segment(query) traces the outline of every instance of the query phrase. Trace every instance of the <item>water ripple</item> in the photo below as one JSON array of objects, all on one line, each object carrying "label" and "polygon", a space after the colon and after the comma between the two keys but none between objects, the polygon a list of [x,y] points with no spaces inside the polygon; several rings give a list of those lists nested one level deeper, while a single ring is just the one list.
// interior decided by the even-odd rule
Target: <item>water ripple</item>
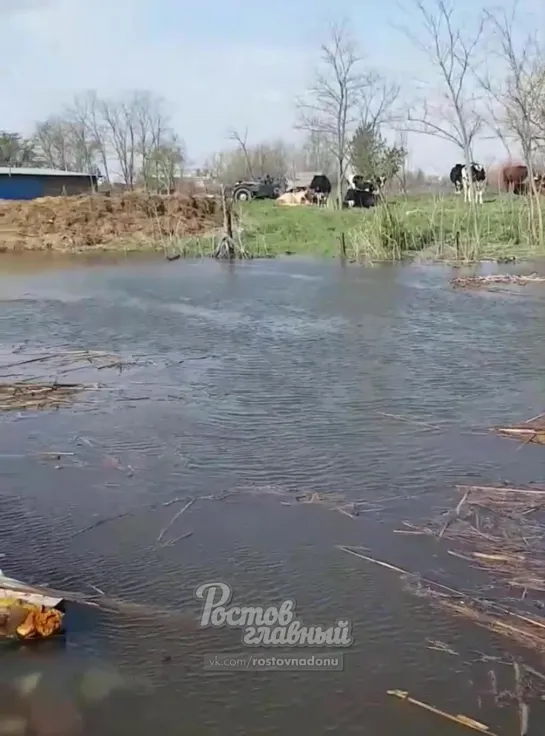
[{"label": "water ripple", "polygon": [[[469,478],[523,482],[541,477],[541,455],[532,447],[519,448],[485,432],[492,424],[520,419],[541,411],[545,292],[529,289],[513,297],[455,291],[448,286],[449,270],[435,267],[340,269],[337,264],[301,260],[227,266],[215,263],[145,264],[75,270],[68,284],[65,272],[9,276],[1,305],[2,355],[27,340],[36,349],[83,347],[142,357],[142,364],[117,375],[101,373],[108,390],[91,393],[67,412],[0,417],[0,532],[4,569],[35,582],[46,580],[91,592],[93,584],[113,596],[152,606],[149,617],[107,615],[81,620],[71,639],[72,650],[101,654],[134,675],[146,675],[156,688],[139,709],[111,701],[93,715],[95,732],[146,734],[151,729],[177,734],[181,724],[196,733],[423,733],[423,722],[383,703],[386,688],[411,687],[456,712],[467,712],[471,675],[457,676],[425,648],[426,637],[444,640],[455,648],[484,648],[483,634],[430,610],[427,601],[409,596],[397,579],[341,554],[335,544],[364,545],[379,557],[420,570],[438,563],[427,548],[389,533],[401,519],[427,514],[442,507],[454,484]],[[241,651],[240,631],[199,629],[195,587],[209,579],[230,582],[237,601],[266,604],[295,597],[299,616],[311,624],[349,618],[356,637],[341,673],[205,673],[201,667],[205,653]],[[325,497],[375,501],[378,508],[353,520],[315,505],[284,505],[285,498],[264,492],[275,487],[289,493],[316,492]],[[201,498],[161,535],[180,506],[161,505],[177,497]],[[244,487],[259,491],[210,502],[205,497]],[[83,533],[98,520],[119,517]],[[53,450],[65,453],[57,458],[42,455]]]}]

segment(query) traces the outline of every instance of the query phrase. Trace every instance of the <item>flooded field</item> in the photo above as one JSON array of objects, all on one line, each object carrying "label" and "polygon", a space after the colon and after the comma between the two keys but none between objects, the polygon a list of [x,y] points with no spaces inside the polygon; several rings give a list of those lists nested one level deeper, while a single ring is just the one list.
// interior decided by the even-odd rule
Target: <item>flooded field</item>
[{"label": "flooded field", "polygon": [[[111,597],[152,606],[146,616],[139,610],[120,613],[69,612],[67,646],[0,652],[0,683],[42,672],[46,675],[30,734],[182,734],[389,734],[428,736],[465,730],[386,695],[388,689],[408,690],[414,698],[480,720],[498,734],[517,734],[516,711],[493,704],[487,662],[467,663],[476,653],[518,652],[508,641],[430,607],[428,600],[410,595],[394,574],[343,553],[336,545],[365,546],[366,554],[460,587],[467,581],[467,567],[445,554],[438,540],[392,534],[404,519],[417,523],[442,509],[456,484],[519,484],[543,480],[543,448],[515,443],[487,432],[490,426],[518,422],[543,411],[545,288],[539,284],[493,291],[454,290],[448,280],[459,273],[441,266],[387,266],[367,269],[343,268],[336,262],[293,259],[237,264],[150,260],[26,266],[27,261],[0,260],[0,357],[2,381],[59,379],[99,384],[56,411],[11,411],[0,414],[0,568],[17,578],[92,594],[96,587]],[[354,643],[345,650],[342,672],[209,672],[203,668],[207,655],[245,653],[239,629],[199,629],[198,585],[215,580],[231,585],[235,604],[269,606],[293,598],[304,624],[330,626],[340,619],[351,621]],[[101,366],[59,365],[58,354],[78,350],[103,351],[121,358]],[[291,497],[316,494],[337,504],[361,500],[367,509],[354,519],[321,503],[291,503]],[[428,649],[427,638],[448,643],[460,656]],[[196,501],[171,524],[181,505],[163,505],[180,496]],[[0,698],[0,728],[12,711]],[[47,353],[52,360],[21,363]],[[530,653],[525,656],[537,669],[545,669]]]}]

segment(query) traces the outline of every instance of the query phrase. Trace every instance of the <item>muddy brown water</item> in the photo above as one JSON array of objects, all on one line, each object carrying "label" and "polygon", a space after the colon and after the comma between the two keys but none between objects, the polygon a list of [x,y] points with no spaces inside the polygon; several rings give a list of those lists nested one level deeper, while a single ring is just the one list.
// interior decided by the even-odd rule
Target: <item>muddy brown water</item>
[{"label": "muddy brown water", "polygon": [[[462,587],[469,579],[468,569],[443,555],[439,544],[391,533],[404,518],[419,521],[450,504],[455,483],[542,480],[543,448],[518,445],[485,432],[490,425],[520,420],[543,411],[545,289],[537,285],[491,292],[453,290],[448,282],[454,270],[439,266],[342,267],[337,262],[291,259],[230,265],[211,262],[131,261],[96,263],[13,260],[0,259],[0,348],[2,365],[25,357],[32,350],[94,349],[112,351],[137,364],[123,371],[87,369],[67,375],[100,382],[105,387],[59,412],[2,414],[0,423],[0,568],[23,579],[92,592],[91,584],[116,597],[180,611],[180,617],[71,613],[67,647],[0,653],[0,680],[45,668],[58,696],[78,703],[86,733],[147,735],[153,729],[164,734],[362,734],[447,735],[463,728],[387,697],[386,689],[405,689],[418,699],[480,720],[502,733],[514,733],[515,713],[493,708],[486,665],[466,665],[472,651],[514,651],[506,642],[430,608],[429,601],[409,595],[396,575],[342,553],[334,545],[364,545],[371,555]],[[292,598],[305,625],[329,625],[342,618],[351,621],[354,644],[345,651],[342,672],[206,672],[203,667],[205,654],[245,653],[240,631],[199,629],[195,587],[215,579],[232,585],[235,603],[267,606]],[[156,540],[179,506],[143,512],[74,536],[96,520],[181,496],[202,497],[240,487],[250,487],[258,493],[193,504],[164,535],[163,542],[193,532],[173,545],[161,546]],[[286,506],[268,490],[341,494],[347,499],[386,499],[379,509],[355,519],[314,506]],[[80,702],[76,676],[92,661],[106,662],[132,683],[130,688],[91,705]],[[459,658],[426,649],[426,637],[442,640],[461,652]],[[44,377],[45,365],[20,368],[23,375]],[[543,266],[528,264],[522,270],[544,272]],[[75,453],[54,458],[39,453]],[[509,265],[484,270],[514,270]]]}]

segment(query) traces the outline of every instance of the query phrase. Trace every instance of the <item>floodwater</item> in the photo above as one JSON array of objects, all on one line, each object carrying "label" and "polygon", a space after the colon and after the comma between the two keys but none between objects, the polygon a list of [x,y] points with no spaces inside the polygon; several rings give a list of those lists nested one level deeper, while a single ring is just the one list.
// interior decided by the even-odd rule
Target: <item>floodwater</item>
[{"label": "floodwater", "polygon": [[[81,348],[119,353],[127,364],[121,373],[113,369],[72,371],[62,380],[99,380],[102,387],[61,411],[0,415],[0,565],[8,575],[93,594],[95,585],[110,596],[155,606],[149,616],[72,612],[66,646],[0,653],[0,681],[46,670],[50,721],[61,720],[44,733],[202,735],[396,734],[426,736],[455,733],[460,727],[385,695],[394,687],[453,713],[464,713],[505,734],[517,726],[513,710],[493,708],[486,665],[466,665],[466,659],[427,649],[426,638],[441,640],[460,652],[483,651],[494,654],[510,644],[430,607],[429,601],[409,595],[396,574],[343,553],[336,545],[365,546],[368,554],[454,585],[467,583],[467,566],[441,553],[444,547],[427,539],[393,534],[403,519],[423,520],[452,503],[454,484],[541,481],[544,457],[539,447],[519,445],[486,433],[490,425],[522,420],[543,411],[545,289],[536,285],[491,293],[451,289],[452,268],[436,266],[343,267],[336,261],[284,259],[249,263],[133,261],[87,265],[0,262],[0,350],[3,365],[25,359],[26,355]],[[246,653],[239,629],[200,629],[196,587],[216,579],[233,587],[233,604],[269,606],[293,598],[303,624],[331,626],[339,619],[351,621],[354,643],[344,651],[343,672],[211,672],[204,669],[205,655]],[[291,505],[270,490],[377,501],[376,507],[354,519],[316,505]],[[82,696],[81,679],[92,666],[118,679],[113,691],[91,700]],[[149,507],[179,497],[201,498],[238,488],[254,489],[255,493],[196,502],[162,534],[180,505]],[[44,378],[47,363],[0,371]],[[126,512],[135,512],[80,534],[95,521]],[[79,715],[65,715],[71,702]],[[177,612],[168,618],[157,607]]]}]

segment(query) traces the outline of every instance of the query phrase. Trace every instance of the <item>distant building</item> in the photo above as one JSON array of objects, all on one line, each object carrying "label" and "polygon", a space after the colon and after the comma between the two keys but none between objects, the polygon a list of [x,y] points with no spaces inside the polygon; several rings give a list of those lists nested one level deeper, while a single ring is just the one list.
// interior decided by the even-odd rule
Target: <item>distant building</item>
[{"label": "distant building", "polygon": [[51,196],[74,195],[86,193],[96,190],[98,178],[96,174],[89,174],[44,168],[0,167],[0,200],[29,200],[41,197]]}]

